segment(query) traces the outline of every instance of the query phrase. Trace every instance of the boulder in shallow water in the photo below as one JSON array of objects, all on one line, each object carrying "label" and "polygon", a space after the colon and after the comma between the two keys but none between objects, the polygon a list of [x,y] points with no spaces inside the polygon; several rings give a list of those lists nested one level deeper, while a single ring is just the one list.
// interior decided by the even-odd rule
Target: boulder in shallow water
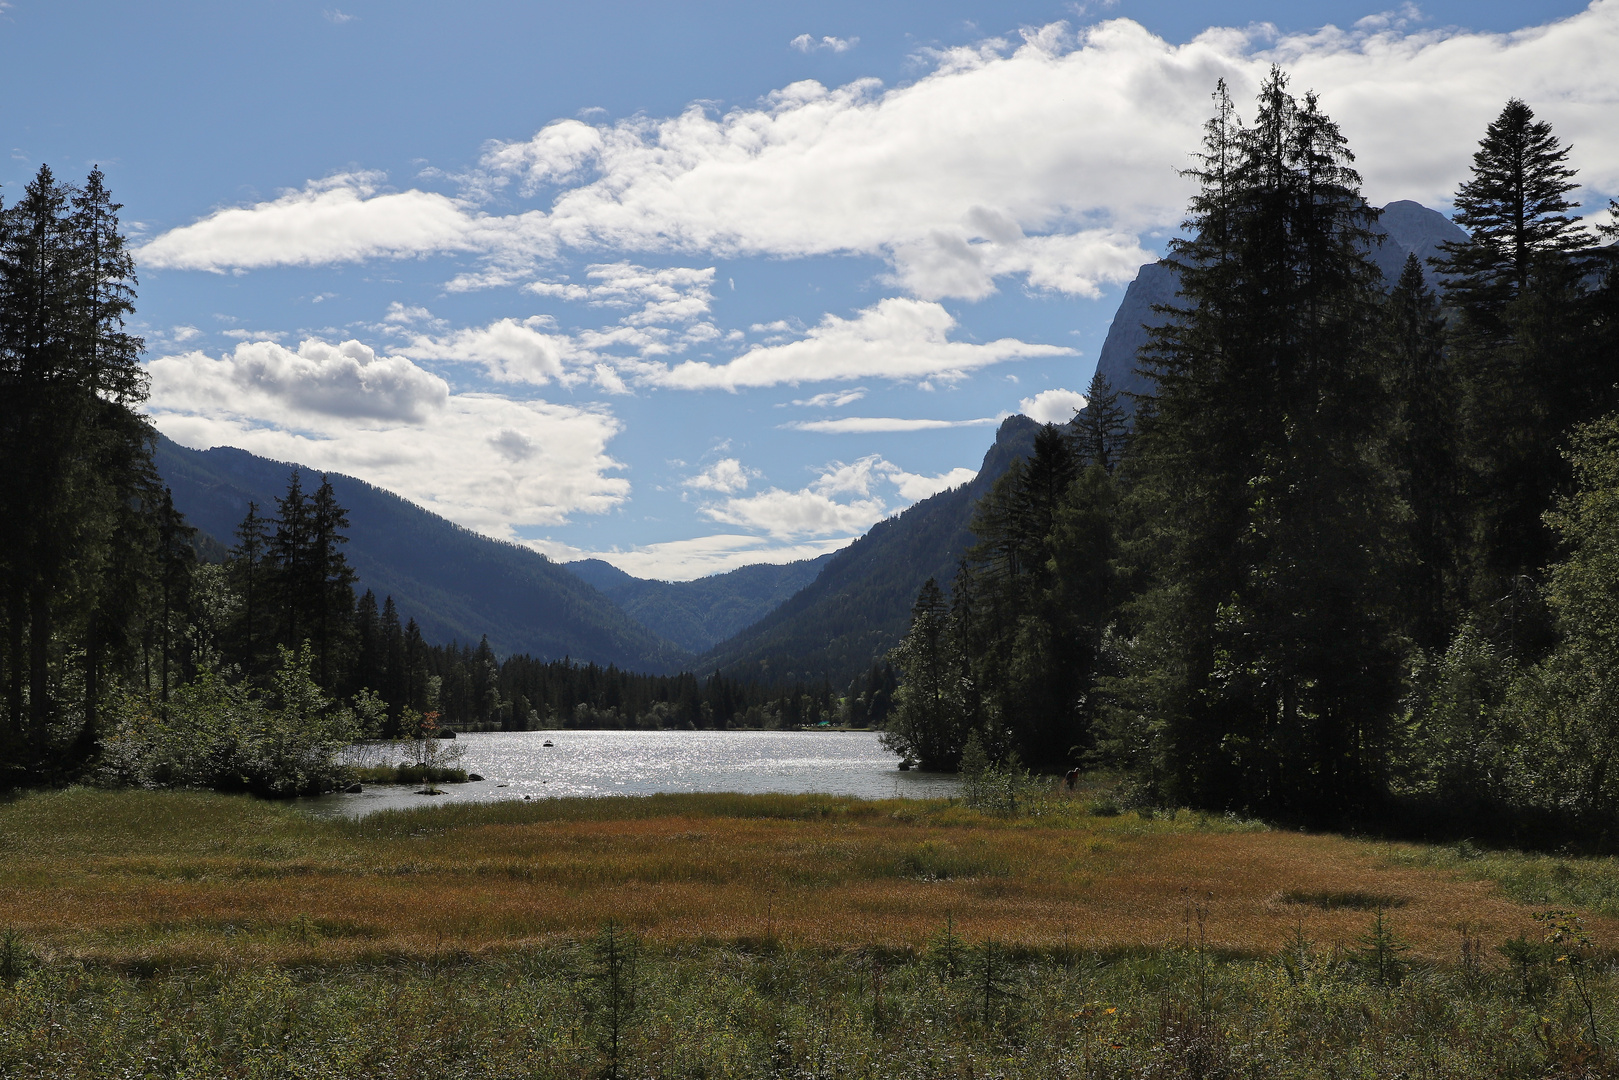
[{"label": "boulder in shallow water", "polygon": [[480,782],[485,779],[479,774],[473,773],[469,773],[466,778],[468,782]]},{"label": "boulder in shallow water", "polygon": [[361,784],[356,782],[349,785],[343,789],[344,793],[353,794],[361,793],[363,789]]}]

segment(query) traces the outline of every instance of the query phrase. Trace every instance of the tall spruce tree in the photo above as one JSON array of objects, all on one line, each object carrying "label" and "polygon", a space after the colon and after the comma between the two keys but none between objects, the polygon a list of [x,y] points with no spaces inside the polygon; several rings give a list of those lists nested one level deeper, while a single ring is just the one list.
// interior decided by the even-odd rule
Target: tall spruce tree
[{"label": "tall spruce tree", "polygon": [[363,689],[379,693],[384,685],[386,648],[382,622],[374,592],[368,588],[357,602],[354,619],[355,641],[354,661],[348,684],[348,693],[352,695]]},{"label": "tall spruce tree", "polygon": [[1561,145],[1547,122],[1535,120],[1533,111],[1520,99],[1513,98],[1489,126],[1474,155],[1470,179],[1457,190],[1454,219],[1470,233],[1466,241],[1445,243],[1435,265],[1449,276],[1449,300],[1467,313],[1475,331],[1491,337],[1507,332],[1500,322],[1507,308],[1529,288],[1538,261],[1550,253],[1575,251],[1588,241],[1568,212],[1576,207],[1565,197],[1576,188],[1575,171],[1566,164],[1570,149]]},{"label": "tall spruce tree", "polygon": [[1043,764],[1061,762],[1076,739],[1074,724],[1078,687],[1086,668],[1077,655],[1072,613],[1058,598],[1053,579],[1052,536],[1059,516],[1079,471],[1074,444],[1063,430],[1048,423],[1037,433],[1031,455],[998,479],[981,503],[971,525],[979,541],[967,554],[968,572],[958,575],[954,591],[971,610],[959,622],[969,674],[982,714],[983,739],[997,752],[1005,740],[1028,761]]},{"label": "tall spruce tree", "polygon": [[1216,805],[1250,805],[1313,816],[1344,812],[1378,797],[1386,724],[1396,698],[1399,668],[1379,559],[1396,509],[1369,453],[1383,409],[1371,348],[1381,276],[1365,255],[1374,238],[1375,213],[1361,198],[1351,152],[1312,94],[1295,100],[1281,71],[1273,70],[1260,90],[1255,124],[1243,127],[1222,84],[1193,176],[1199,183],[1183,238],[1172,243],[1168,263],[1180,271],[1182,304],[1161,309],[1170,321],[1153,335],[1150,358],[1157,385],[1132,443],[1133,511],[1146,527],[1135,547],[1151,583],[1132,608],[1138,628],[1136,706],[1157,721],[1150,737],[1169,798]]},{"label": "tall spruce tree", "polygon": [[276,527],[270,543],[270,561],[275,600],[277,642],[288,649],[299,650],[313,631],[312,602],[318,594],[319,568],[314,557],[310,501],[303,489],[300,469],[295,466],[290,475],[286,495],[277,498]]},{"label": "tall spruce tree", "polygon": [[905,679],[894,696],[893,706],[883,739],[884,745],[930,769],[954,769],[969,727],[962,691],[963,673],[957,630],[950,607],[936,581],[930,578],[923,586],[913,607],[911,625],[906,637],[889,655]]},{"label": "tall spruce tree", "polygon": [[316,675],[322,687],[332,690],[341,682],[351,656],[355,599],[353,589],[356,575],[348,563],[343,547],[348,541],[346,530],[349,524],[346,511],[337,501],[328,477],[323,475],[321,484],[310,501],[310,538],[311,636],[316,649]]},{"label": "tall spruce tree", "polygon": [[405,704],[420,713],[426,713],[435,706],[431,671],[428,665],[428,649],[414,617],[408,619],[403,634],[403,647],[405,694]]},{"label": "tall spruce tree", "polygon": [[236,543],[231,550],[230,566],[233,584],[243,601],[240,611],[240,626],[236,634],[238,659],[244,673],[254,675],[265,669],[265,660],[269,644],[265,630],[268,602],[267,561],[270,556],[271,533],[268,522],[258,514],[258,505],[250,500],[246,514],[236,532]]},{"label": "tall spruce tree", "polygon": [[1437,297],[1427,286],[1420,261],[1411,254],[1386,304],[1383,322],[1382,361],[1391,411],[1387,439],[1387,463],[1407,512],[1405,558],[1400,602],[1406,628],[1415,642],[1430,653],[1442,652],[1457,621],[1462,602],[1461,563],[1465,512],[1460,481],[1458,396],[1461,389],[1445,347],[1445,324]]},{"label": "tall spruce tree", "polygon": [[[133,303],[134,271],[118,228],[117,212],[96,169],[82,190],[61,183],[43,166],[15,205],[0,212],[0,458],[7,464],[0,479],[0,609],[5,647],[0,652],[6,702],[0,756],[47,770],[58,768],[60,755],[93,746],[105,664],[129,662],[141,591],[152,570],[150,529],[159,498],[150,456],[151,429],[135,411],[147,388],[138,360],[142,342],[124,330]],[[64,722],[78,728],[64,744],[58,736]]]},{"label": "tall spruce tree", "polygon": [[1074,417],[1079,451],[1086,464],[1100,466],[1111,475],[1123,453],[1128,429],[1128,424],[1124,410],[1119,404],[1119,395],[1098,369],[1093,375],[1085,393],[1086,405]]},{"label": "tall spruce tree", "polygon": [[196,532],[174,506],[171,491],[164,487],[157,511],[157,585],[158,601],[152,612],[153,627],[148,636],[157,657],[150,665],[151,676],[157,679],[159,701],[166,709],[172,688],[186,678],[185,629],[190,611],[191,572],[197,562],[192,542]]},{"label": "tall spruce tree", "polygon": [[1512,99],[1489,126],[1474,156],[1470,178],[1458,188],[1456,220],[1470,231],[1467,241],[1446,244],[1435,264],[1447,277],[1445,302],[1459,314],[1450,337],[1465,392],[1463,424],[1476,545],[1469,559],[1471,602],[1494,625],[1498,639],[1532,655],[1550,642],[1551,616],[1538,599],[1541,569],[1553,555],[1553,537],[1541,521],[1554,491],[1568,481],[1568,469],[1557,448],[1568,429],[1613,405],[1611,359],[1583,347],[1587,266],[1576,254],[1589,240],[1570,213],[1575,171],[1566,164],[1569,151],[1522,100]]},{"label": "tall spruce tree", "polygon": [[383,658],[383,677],[380,692],[389,709],[389,722],[388,737],[396,737],[401,734],[400,719],[402,710],[410,704],[405,637],[393,597],[389,595],[385,598],[381,618],[381,627]]}]

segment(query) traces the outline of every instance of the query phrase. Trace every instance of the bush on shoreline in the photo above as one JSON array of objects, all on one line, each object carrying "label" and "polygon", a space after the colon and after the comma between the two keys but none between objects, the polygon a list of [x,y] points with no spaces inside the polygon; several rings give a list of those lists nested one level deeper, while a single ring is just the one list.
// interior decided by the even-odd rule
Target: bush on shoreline
[{"label": "bush on shoreline", "polygon": [[246,791],[270,797],[289,797],[327,792],[348,783],[349,768],[341,760],[342,753],[361,733],[363,719],[325,696],[311,676],[312,654],[307,647],[297,652],[283,648],[268,698],[216,671],[202,671],[195,681],[175,687],[165,700],[147,692],[126,691],[116,702],[114,732],[104,741],[100,779],[108,784],[155,788],[209,788],[222,791]]}]

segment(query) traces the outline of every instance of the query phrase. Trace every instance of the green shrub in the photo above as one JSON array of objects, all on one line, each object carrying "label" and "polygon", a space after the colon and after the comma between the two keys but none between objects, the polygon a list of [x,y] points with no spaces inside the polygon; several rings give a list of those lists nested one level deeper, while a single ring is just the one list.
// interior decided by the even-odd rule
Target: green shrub
[{"label": "green shrub", "polygon": [[348,771],[340,755],[359,733],[355,713],[325,697],[311,675],[312,656],[308,646],[296,653],[283,648],[268,698],[216,671],[204,671],[192,682],[173,689],[166,703],[143,691],[126,691],[115,705],[115,728],[103,743],[103,778],[111,782],[148,787],[189,787],[251,792],[280,797],[325,792],[347,782]]}]

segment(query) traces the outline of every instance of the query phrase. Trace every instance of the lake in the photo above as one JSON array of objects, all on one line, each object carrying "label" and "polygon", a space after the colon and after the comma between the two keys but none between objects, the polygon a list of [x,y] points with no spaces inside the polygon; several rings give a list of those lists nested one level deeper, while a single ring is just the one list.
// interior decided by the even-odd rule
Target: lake
[{"label": "lake", "polygon": [[[372,785],[359,794],[336,794],[298,800],[301,807],[324,816],[359,816],[382,809],[525,798],[630,795],[677,792],[819,793],[874,798],[948,796],[959,790],[955,776],[897,770],[898,757],[881,746],[876,732],[690,731],[631,731],[563,730],[553,731],[472,733],[441,745],[459,751],[460,761],[450,763],[482,776],[483,781],[441,786],[443,796],[416,795],[414,786]],[[413,760],[414,748],[407,744],[356,747],[353,759],[369,764]]]}]

